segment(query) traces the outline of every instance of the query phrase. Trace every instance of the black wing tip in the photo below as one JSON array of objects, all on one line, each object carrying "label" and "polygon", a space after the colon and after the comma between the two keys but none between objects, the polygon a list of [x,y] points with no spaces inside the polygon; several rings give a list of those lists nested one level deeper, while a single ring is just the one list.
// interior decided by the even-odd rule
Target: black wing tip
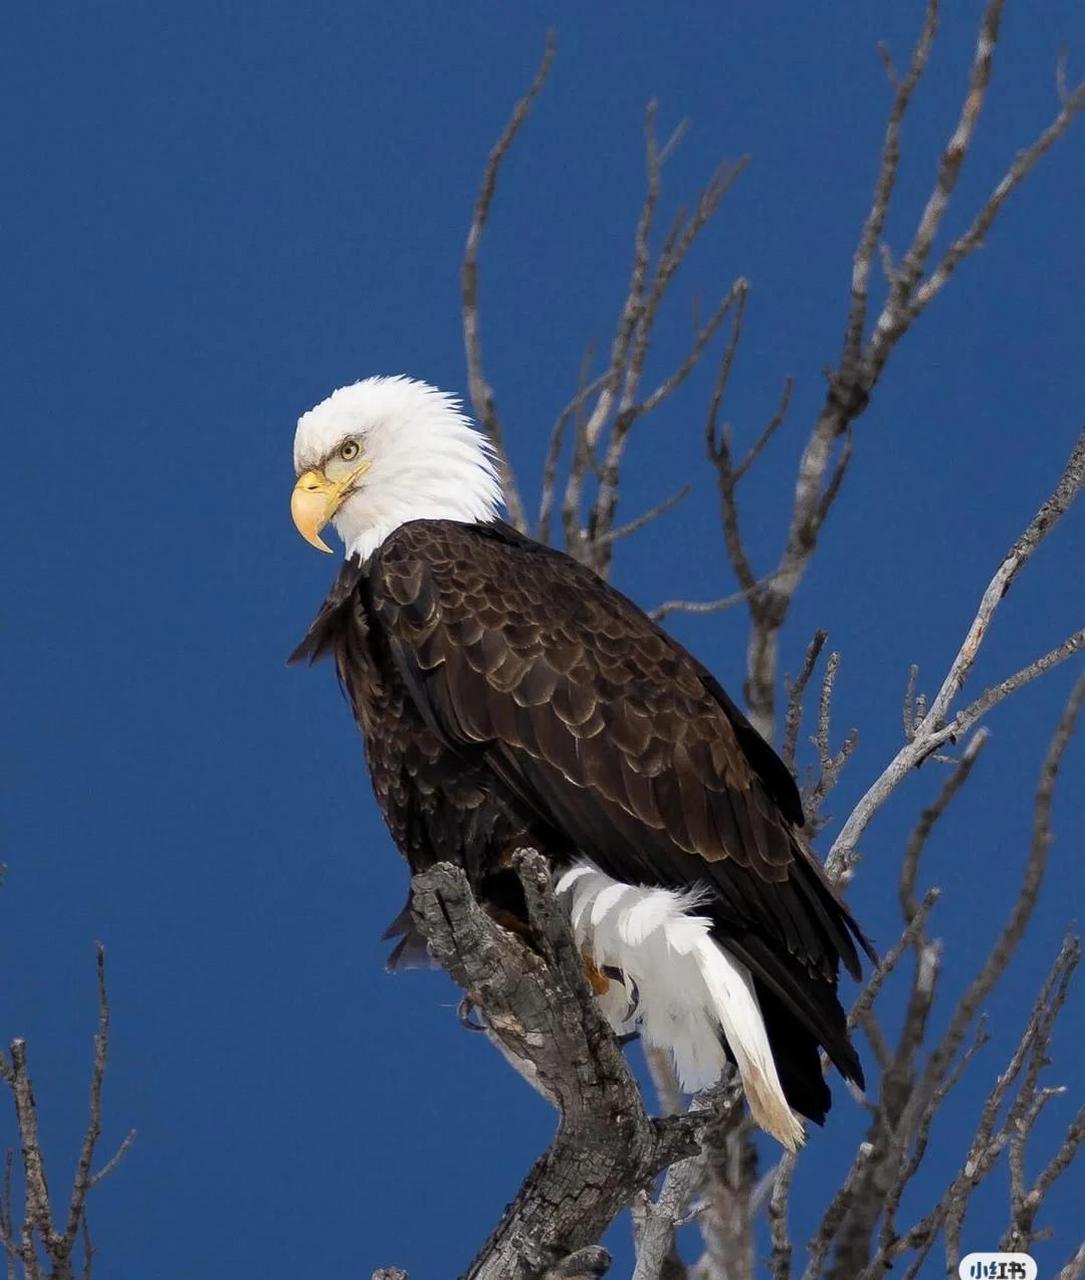
[{"label": "black wing tip", "polygon": [[860,982],[863,977],[863,966],[856,943],[875,969],[880,965],[880,956],[866,935],[849,915],[847,919],[847,932],[844,936],[847,945],[837,948],[841,961],[846,971],[853,981]]},{"label": "black wing tip", "polygon": [[287,657],[285,665],[289,667],[297,665],[307,661],[307,665],[312,666],[315,661],[315,655],[308,635]]},{"label": "black wing tip", "polygon": [[792,1102],[791,1105],[807,1120],[823,1128],[826,1123],[831,1107],[831,1100],[823,1107],[807,1103],[805,1108]]},{"label": "black wing tip", "polygon": [[[875,968],[881,963],[881,957],[870,939],[849,913],[847,919],[850,932],[865,954]],[[856,967],[854,972],[849,969],[855,979],[859,980],[861,973],[858,957],[856,955]]]},{"label": "black wing tip", "polygon": [[292,666],[304,663],[311,667],[326,658],[332,651],[331,638],[319,624],[324,620],[318,617],[308,633],[287,658],[286,665]]},{"label": "black wing tip", "polygon": [[406,933],[400,940],[385,961],[386,972],[393,973],[406,969],[433,967],[434,963],[424,939],[417,933]]},{"label": "black wing tip", "polygon": [[865,1090],[866,1084],[865,1075],[858,1052],[851,1040],[845,1033],[845,1039],[826,1050],[832,1062],[844,1080],[854,1085],[860,1090]]}]

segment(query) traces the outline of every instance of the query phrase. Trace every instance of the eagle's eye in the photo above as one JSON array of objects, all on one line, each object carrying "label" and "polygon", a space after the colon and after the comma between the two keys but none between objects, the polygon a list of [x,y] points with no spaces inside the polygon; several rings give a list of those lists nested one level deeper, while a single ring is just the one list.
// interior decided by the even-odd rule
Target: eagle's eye
[{"label": "eagle's eye", "polygon": [[360,451],[360,447],[357,441],[353,440],[347,440],[339,447],[338,456],[344,461],[348,463],[356,459]]}]

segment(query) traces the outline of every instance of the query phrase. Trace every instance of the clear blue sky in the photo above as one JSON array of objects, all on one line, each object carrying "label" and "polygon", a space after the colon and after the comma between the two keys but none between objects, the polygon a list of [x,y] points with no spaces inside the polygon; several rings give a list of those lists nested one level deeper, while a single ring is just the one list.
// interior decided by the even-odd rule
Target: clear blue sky
[{"label": "clear blue sky", "polygon": [[[403,900],[404,870],[375,814],[354,727],[329,671],[284,667],[334,569],[299,540],[287,515],[294,419],[333,387],[373,372],[406,372],[458,391],[464,386],[456,271],[481,165],[555,23],[560,47],[553,77],[505,172],[482,261],[484,340],[518,469],[536,480],[547,426],[572,389],[586,340],[609,341],[643,181],[641,123],[645,100],[658,96],[662,126],[689,115],[693,127],[668,173],[666,209],[689,197],[719,158],[753,159],[676,290],[653,368],[664,372],[687,334],[690,298],[718,296],[738,273],[754,286],[729,413],[747,440],[766,417],[788,372],[798,379],[790,423],[747,488],[748,525],[758,568],[769,568],[796,454],[838,347],[855,232],[868,200],[888,92],[874,46],[886,38],[901,63],[920,20],[919,4],[397,4],[10,6],[3,18],[6,524],[6,881],[0,892],[0,1034],[28,1036],[54,1188],[64,1186],[82,1124],[94,1008],[92,942],[107,943],[115,1026],[103,1151],[136,1126],[138,1145],[90,1210],[109,1280],[356,1275],[395,1261],[421,1280],[456,1274],[552,1134],[551,1114],[453,1014],[457,994],[440,974],[385,975],[380,931]],[[975,259],[904,342],[858,431],[856,462],[786,634],[784,668],[792,669],[817,624],[843,652],[836,724],[860,727],[861,743],[830,809],[842,816],[897,745],[904,674],[915,660],[931,685],[954,650],[992,568],[1053,483],[1081,422],[1085,137],[1080,130],[1043,162]],[[938,1020],[999,927],[1025,854],[1038,761],[1074,674],[1071,663],[1001,710],[973,785],[935,838],[923,879],[947,890],[934,925],[948,949]],[[707,369],[648,427],[634,449],[622,514],[632,516],[692,479],[691,501],[619,553],[615,577],[642,604],[730,591],[700,439]],[[990,1007],[993,1041],[963,1086],[958,1115],[933,1145],[920,1210],[948,1180],[1064,927],[1085,909],[1081,742],[1067,759],[1050,870],[1031,939]],[[1072,72],[1085,70],[1085,14],[1072,0],[1009,4],[991,97],[949,226],[958,230],[1013,155],[1055,112],[1055,57],[1067,44]],[[975,679],[997,680],[1081,626],[1084,509],[1069,517],[1008,597]],[[951,7],[909,128],[891,243],[911,229],[964,82],[977,3]],[[913,817],[938,780],[924,772],[870,830],[853,904],[883,946],[897,928],[892,870]],[[863,1115],[841,1092],[827,1132],[815,1135],[798,1181],[799,1234],[862,1133]],[[674,628],[738,692],[745,620],[738,612]],[[1060,1028],[1052,1077],[1073,1087],[1046,1115],[1048,1140],[1079,1104],[1085,999],[1079,990]],[[1077,1169],[1049,1204],[1057,1242],[1037,1248],[1050,1270],[1077,1244],[1085,1174]],[[969,1248],[990,1247],[1006,1218],[999,1182],[965,1233]]]}]

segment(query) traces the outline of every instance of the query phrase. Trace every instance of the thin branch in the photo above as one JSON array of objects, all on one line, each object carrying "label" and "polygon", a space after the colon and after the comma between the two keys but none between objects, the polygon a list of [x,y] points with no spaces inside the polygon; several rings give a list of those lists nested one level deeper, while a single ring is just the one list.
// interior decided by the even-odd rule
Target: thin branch
[{"label": "thin branch", "polygon": [[728,557],[743,592],[751,601],[757,591],[758,581],[752,566],[742,533],[736,494],[738,479],[737,470],[732,457],[729,427],[718,428],[718,415],[731,373],[741,333],[747,293],[743,290],[733,316],[730,336],[721,357],[706,424],[705,438],[708,455],[716,471],[724,539]]},{"label": "thin branch", "polygon": [[836,785],[844,766],[854,751],[858,741],[857,731],[853,729],[846,735],[838,752],[834,753],[831,748],[831,708],[832,696],[840,661],[839,652],[833,652],[827,659],[818,706],[817,732],[812,740],[817,752],[818,772],[813,784],[804,789],[804,807],[811,829],[816,832],[824,822],[820,812],[824,800]]},{"label": "thin branch", "polygon": [[772,1243],[770,1262],[772,1280],[790,1280],[793,1249],[789,1228],[790,1195],[797,1159],[794,1153],[785,1153],[780,1161],[777,1176],[769,1200],[768,1214]]},{"label": "thin branch", "polygon": [[820,1225],[809,1243],[810,1258],[803,1274],[803,1280],[817,1280],[831,1245],[844,1220],[857,1188],[864,1178],[875,1149],[872,1143],[864,1142],[859,1145],[854,1162],[842,1185],[830,1201],[823,1215]]},{"label": "thin branch", "polygon": [[692,485],[687,484],[671,496],[628,523],[612,530],[597,541],[601,544],[608,545],[637,533],[651,523],[681,503],[692,491]]},{"label": "thin branch", "polygon": [[907,318],[909,323],[915,319],[944,286],[961,262],[984,243],[987,234],[1009,196],[1028,174],[1039,160],[1067,130],[1074,118],[1085,106],[1085,84],[1078,86],[1064,101],[1062,109],[1051,123],[1030,146],[1019,152],[1010,168],[992,192],[985,205],[969,227],[947,250],[935,269],[916,290],[908,306]]},{"label": "thin branch", "polygon": [[976,1011],[1000,978],[1017,946],[1031,917],[1046,867],[1048,850],[1052,837],[1051,814],[1055,784],[1064,754],[1074,732],[1078,715],[1085,698],[1085,674],[1077,681],[1067,702],[1044,759],[1034,803],[1033,829],[1029,855],[1021,885],[1008,919],[983,965],[960,999],[941,1043],[931,1056],[926,1075],[929,1082],[936,1081],[942,1077]]},{"label": "thin branch", "polygon": [[114,1155],[96,1172],[90,1177],[88,1187],[93,1188],[115,1171],[128,1153],[138,1135],[136,1129],[131,1129],[126,1135]]},{"label": "thin branch", "polygon": [[805,692],[827,638],[827,631],[818,628],[811,640],[798,675],[793,683],[784,679],[788,700],[781,756],[787,766],[794,771],[797,742],[802,720]]},{"label": "thin branch", "polygon": [[500,168],[549,73],[555,50],[554,32],[548,33],[542,61],[526,94],[516,105],[502,134],[488,157],[467,238],[461,269],[462,319],[470,396],[477,419],[490,440],[501,464],[504,493],[511,520],[520,530],[526,530],[525,510],[505,448],[503,430],[497,413],[494,392],[483,372],[478,305],[478,250],[496,189]]},{"label": "thin branch", "polygon": [[[746,280],[737,279],[696,336],[691,348],[676,368],[650,395],[638,400],[638,392],[656,316],[672,278],[693,245],[694,240],[718,208],[727,190],[744,166],[740,165],[720,170],[700,197],[697,208],[671,253],[664,252],[657,265],[647,297],[638,316],[635,332],[622,373],[622,388],[605,447],[597,491],[590,510],[585,534],[593,567],[602,573],[610,566],[611,544],[607,538],[615,523],[622,463],[634,424],[654,411],[679,387],[699,361],[712,338],[733,308],[741,306],[748,288]],[[598,438],[589,436],[589,445],[593,448]]]},{"label": "thin branch", "polygon": [[[926,941],[923,922],[932,897],[918,907],[914,900],[915,869],[931,829],[969,775],[984,739],[975,738],[934,804],[924,812],[909,843],[901,873],[901,903],[916,956],[915,975],[896,1052],[883,1069],[881,1096],[870,1134],[877,1150],[868,1176],[856,1184],[837,1249],[833,1277],[881,1275],[878,1260],[889,1262],[911,1247],[925,1257],[938,1230],[945,1230],[949,1271],[955,1270],[960,1227],[972,1187],[987,1173],[995,1157],[1008,1144],[1021,1117],[1035,1113],[1036,1079],[1050,1028],[1066,995],[1057,980],[1061,965],[1071,971],[1077,956],[1064,948],[1039,996],[1018,1050],[987,1100],[972,1148],[972,1165],[983,1164],[975,1180],[965,1164],[966,1179],[912,1231],[901,1237],[894,1222],[905,1189],[923,1160],[933,1119],[974,1055],[987,1040],[982,1021],[972,1046],[959,1057],[962,1044],[980,1006],[1003,975],[1031,917],[1044,870],[1051,833],[1050,808],[1058,768],[1085,698],[1085,675],[1069,699],[1047,753],[1035,797],[1033,838],[1022,884],[1003,930],[955,1007],[945,1031],[918,1073],[914,1064],[925,1037],[941,961],[939,944]],[[995,1118],[1027,1055],[1033,1049],[1037,1057],[1000,1136],[992,1140]],[[870,1261],[870,1242],[879,1216],[882,1220],[880,1248]],[[864,1027],[872,1001],[862,998]],[[904,947],[899,942],[891,957],[894,963]]]},{"label": "thin branch", "polygon": [[[857,804],[835,840],[826,864],[829,874],[836,879],[844,878],[856,862],[858,841],[876,813],[909,772],[959,732],[962,725],[949,719],[952,705],[973,666],[999,606],[1019,572],[1059,522],[1085,484],[1085,430],[1080,435],[1055,488],[1006,555],[981,598],[977,612],[939,690],[910,741],[906,742]],[[1004,684],[1010,693],[1080,648],[1076,635],[1050,654],[1039,660]],[[998,687],[988,691],[966,709],[968,726],[1005,696]]]},{"label": "thin branch", "polygon": [[954,723],[958,732],[965,730],[1008,696],[1085,648],[1085,628],[1076,632],[1055,648],[990,689],[956,715]]},{"label": "thin branch", "polygon": [[794,379],[788,375],[785,381],[777,409],[765,427],[738,464],[732,470],[732,480],[735,485],[741,480],[754,464],[783,423],[790,405],[794,386]]},{"label": "thin branch", "polygon": [[999,33],[1003,0],[989,0],[982,15],[970,75],[968,91],[963,101],[957,125],[939,160],[936,182],[929,196],[910,247],[902,259],[895,276],[883,317],[899,311],[920,278],[956,185],[984,103],[990,82],[994,51]]},{"label": "thin branch", "polygon": [[[686,1215],[686,1209],[703,1176],[703,1160],[699,1154],[676,1163],[667,1172],[658,1198],[654,1201],[645,1195],[636,1208],[636,1261],[631,1280],[661,1280],[673,1246],[675,1229]],[[732,1112],[740,1103],[737,1091],[730,1095],[729,1107]],[[696,1099],[692,1109],[703,1106]]]},{"label": "thin branch", "polygon": [[89,1121],[82,1143],[73,1182],[64,1237],[67,1254],[74,1248],[91,1182],[91,1168],[95,1149],[102,1130],[102,1090],[109,1045],[110,1011],[105,978],[105,949],[99,943],[96,948],[96,969],[99,1012],[98,1030],[95,1037],[90,1092]]},{"label": "thin branch", "polygon": [[1055,1278],[1055,1280],[1081,1280],[1085,1275],[1085,1241],[1083,1241],[1072,1257],[1067,1262]]},{"label": "thin branch", "polygon": [[906,925],[915,920],[919,909],[915,899],[915,886],[921,854],[935,825],[944,814],[955,797],[968,780],[975,764],[989,737],[987,730],[981,728],[970,739],[959,762],[931,805],[924,809],[905,849],[899,881],[899,895],[902,914]]},{"label": "thin branch", "polygon": [[868,979],[848,1014],[848,1029],[863,1025],[888,977],[895,969],[906,951],[912,947],[922,932],[930,913],[942,893],[938,888],[930,888],[920,903],[897,941],[882,957],[878,965]]},{"label": "thin branch", "polygon": [[[857,367],[860,357],[867,313],[870,269],[874,253],[881,236],[889,209],[900,161],[900,138],[902,125],[913,93],[925,69],[937,30],[939,10],[938,0],[928,0],[922,31],[914,49],[906,76],[897,82],[895,97],[889,112],[884,143],[871,206],[864,223],[854,257],[850,310],[841,364],[845,376]],[[883,48],[879,50],[887,61],[888,54]]]},{"label": "thin branch", "polygon": [[556,489],[556,475],[558,461],[569,421],[574,419],[579,425],[582,408],[587,399],[597,393],[606,380],[606,373],[588,382],[588,375],[594,349],[590,344],[582,361],[577,393],[556,418],[550,434],[548,447],[544,462],[537,530],[537,537],[540,542],[549,542]]},{"label": "thin branch", "polygon": [[1079,436],[1054,490],[1010,549],[985,591],[969,631],[926,717],[933,729],[945,723],[951,705],[971,671],[998,606],[1005,597],[1019,572],[1069,509],[1085,484],[1085,429]]},{"label": "thin branch", "polygon": [[130,1146],[134,1133],[128,1136],[118,1152],[99,1174],[92,1176],[90,1170],[102,1126],[102,1093],[109,1046],[110,1010],[106,985],[104,948],[99,944],[96,949],[98,1020],[92,1061],[88,1123],[81,1144],[68,1202],[64,1231],[57,1228],[39,1136],[36,1104],[28,1066],[26,1043],[22,1038],[12,1041],[10,1062],[0,1053],[0,1077],[12,1092],[21,1147],[24,1190],[23,1223],[16,1241],[11,1189],[11,1159],[6,1168],[3,1208],[0,1212],[0,1236],[9,1259],[9,1274],[17,1257],[27,1280],[39,1280],[41,1273],[38,1245],[50,1263],[49,1280],[73,1280],[73,1259],[80,1237],[83,1242],[83,1276],[91,1274],[94,1250],[86,1223],[86,1199],[91,1188],[116,1166]]},{"label": "thin branch", "polygon": [[671,614],[678,612],[699,615],[722,612],[749,599],[751,595],[765,586],[771,580],[771,576],[753,584],[752,588],[739,591],[715,600],[698,601],[675,599],[664,602],[648,613],[654,621],[661,621]]}]

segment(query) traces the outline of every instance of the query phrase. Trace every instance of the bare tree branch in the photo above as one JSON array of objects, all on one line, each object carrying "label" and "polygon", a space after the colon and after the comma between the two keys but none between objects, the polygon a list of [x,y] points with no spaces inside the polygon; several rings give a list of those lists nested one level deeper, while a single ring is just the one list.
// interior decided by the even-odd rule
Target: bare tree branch
[{"label": "bare tree branch", "polygon": [[654,1121],[647,1116],[638,1089],[612,1033],[597,1008],[567,918],[552,894],[546,860],[532,850],[516,855],[532,928],[530,945],[499,925],[476,903],[461,869],[443,863],[413,878],[413,913],[434,957],[467,992],[510,1058],[517,1059],[559,1109],[560,1121],[554,1144],[536,1163],[500,1223],[466,1273],[469,1280],[533,1280],[541,1274],[570,1275],[565,1262],[593,1244],[612,1219],[662,1169],[697,1150],[696,1135],[707,1118],[694,1112]]},{"label": "bare tree branch", "polygon": [[[890,77],[896,84],[896,93],[888,115],[886,134],[871,207],[864,223],[854,258],[850,309],[841,364],[845,376],[854,376],[860,360],[868,307],[870,269],[887,217],[899,167],[901,128],[914,91],[925,69],[937,30],[939,13],[939,0],[927,0],[924,22],[905,77],[899,80],[891,73]],[[880,51],[888,67],[888,53],[883,46]]]},{"label": "bare tree branch", "polygon": [[758,590],[767,583],[768,578],[754,584],[750,590],[741,590],[719,599],[706,601],[677,600],[667,600],[648,613],[654,621],[661,621],[673,613],[685,613],[699,615],[724,611],[749,599],[751,593]]},{"label": "bare tree branch", "polygon": [[606,544],[611,544],[638,532],[661,516],[680,504],[692,492],[692,486],[687,484],[671,496],[628,523],[612,530],[599,541]]},{"label": "bare tree branch", "polygon": [[99,944],[96,949],[98,1001],[98,1024],[92,1062],[88,1124],[83,1137],[68,1202],[64,1230],[60,1230],[49,1190],[37,1119],[37,1108],[29,1072],[26,1042],[19,1037],[12,1042],[10,1061],[0,1053],[0,1077],[12,1092],[20,1141],[25,1203],[22,1224],[16,1240],[10,1156],[6,1166],[2,1209],[0,1213],[0,1242],[7,1254],[9,1276],[14,1277],[16,1259],[23,1267],[26,1280],[35,1280],[43,1274],[38,1248],[47,1260],[49,1280],[73,1280],[77,1241],[83,1242],[83,1275],[89,1275],[93,1253],[87,1222],[86,1202],[90,1189],[113,1169],[130,1147],[135,1133],[130,1133],[117,1153],[97,1176],[90,1173],[102,1126],[102,1092],[109,1047],[110,1009],[106,985],[104,948]]},{"label": "bare tree branch", "polygon": [[[669,1280],[676,1228],[691,1217],[686,1208],[695,1192],[703,1185],[706,1174],[704,1155],[695,1155],[672,1165],[668,1171],[658,1198],[654,1202],[644,1194],[634,1206],[636,1262],[632,1280]],[[711,1110],[713,1127],[730,1128],[734,1117],[741,1114],[742,1094],[737,1079],[694,1100],[692,1110]]]},{"label": "bare tree branch", "polygon": [[916,920],[920,908],[915,900],[915,886],[920,857],[933,828],[970,776],[975,763],[988,740],[988,733],[984,728],[974,734],[967,745],[956,767],[932,804],[923,811],[905,849],[898,889],[902,914],[907,926]]},{"label": "bare tree branch", "polygon": [[476,417],[489,438],[500,463],[506,502],[512,522],[521,530],[527,529],[525,510],[505,448],[503,428],[497,413],[494,392],[483,372],[478,307],[478,250],[491,206],[501,165],[525,120],[549,73],[555,49],[554,32],[548,34],[542,62],[526,94],[515,106],[503,133],[489,155],[476,201],[461,266],[462,319],[470,396]]},{"label": "bare tree branch", "polygon": [[[977,612],[941,686],[921,722],[854,809],[835,840],[826,865],[831,877],[845,879],[858,859],[858,843],[869,822],[904,778],[943,744],[976,722],[987,710],[1001,700],[1001,685],[988,691],[968,707],[960,718],[949,720],[953,704],[975,662],[998,607],[1021,569],[1058,523],[1085,484],[1085,434],[1083,430],[1053,492],[1006,555],[981,598]],[[1005,683],[1010,692],[1075,652],[1081,643],[1076,636]]]},{"label": "bare tree branch", "polygon": [[833,652],[829,657],[826,664],[818,706],[817,731],[813,739],[817,754],[818,767],[816,776],[803,791],[804,808],[810,832],[815,833],[825,824],[821,809],[827,796],[837,784],[844,766],[857,745],[858,735],[855,729],[849,730],[837,752],[832,751],[830,737],[831,704],[833,691],[840,662],[839,652]]},{"label": "bare tree branch", "polygon": [[917,905],[898,940],[882,957],[878,965],[867,981],[848,1014],[848,1029],[863,1025],[887,978],[896,968],[906,951],[914,946],[916,940],[922,933],[930,913],[941,894],[941,890],[933,888],[927,892],[922,902]]},{"label": "bare tree branch", "polygon": [[850,466],[852,424],[862,415],[895,345],[965,257],[980,245],[1011,192],[1068,127],[1085,103],[1085,84],[1065,96],[1057,118],[1017,159],[977,216],[969,230],[948,249],[929,276],[923,273],[952,197],[988,91],[1003,0],[988,0],[980,21],[969,82],[957,124],[940,158],[936,176],[912,241],[891,276],[888,295],[868,338],[864,340],[869,308],[870,271],[896,186],[902,125],[916,87],[925,70],[938,25],[939,0],[928,0],[923,25],[904,78],[897,80],[872,200],[861,230],[853,264],[850,305],[838,367],[830,375],[826,399],[800,458],[788,531],[782,555],[764,591],[749,590],[757,580],[738,534],[737,513],[725,504],[723,524],[727,552],[741,587],[747,590],[751,627],[747,658],[746,694],[752,722],[767,739],[774,735],[778,638],[796,591],[812,559],[821,530]]},{"label": "bare tree branch", "polygon": [[[1033,836],[1021,888],[1003,930],[956,1006],[943,1035],[929,1055],[923,1072],[899,1071],[915,1054],[907,1044],[913,1008],[925,985],[918,973],[896,1060],[884,1083],[872,1140],[885,1151],[870,1166],[876,1176],[855,1194],[833,1274],[873,1280],[907,1252],[916,1251],[916,1270],[941,1232],[945,1235],[948,1269],[956,1269],[961,1225],[975,1187],[988,1175],[1001,1152],[1016,1145],[1019,1166],[1023,1144],[1051,1093],[1041,1090],[1038,1083],[1055,1020],[1065,1001],[1069,979],[1081,952],[1076,939],[1067,938],[1040,992],[1018,1047],[988,1098],[962,1171],[939,1202],[907,1232],[897,1232],[894,1220],[905,1188],[920,1166],[933,1120],[961,1073],[987,1039],[981,1025],[972,1046],[958,1059],[959,1050],[980,1006],[1002,976],[1023,935],[1035,903],[1051,838],[1051,808],[1057,774],[1085,697],[1085,675],[1074,688],[1046,754],[1034,803]],[[1012,1228],[1031,1240],[1035,1207],[1020,1189],[1020,1175],[1011,1175]],[[1048,1165],[1056,1178],[1067,1167],[1081,1140],[1072,1124],[1064,1143]],[[898,1111],[883,1111],[893,1072],[906,1089],[904,1104]],[[975,749],[944,788],[940,801],[950,802],[975,759]],[[1024,1069],[1023,1082],[1000,1127],[996,1128],[1005,1100]],[[884,1218],[879,1247],[871,1257],[867,1245],[878,1217]],[[912,841],[922,844],[933,820],[925,814]],[[906,883],[915,877],[906,865],[903,875]],[[910,901],[904,888],[901,903]]]},{"label": "bare tree branch", "polygon": [[781,758],[794,771],[796,748],[803,715],[805,692],[827,638],[827,631],[818,628],[810,642],[797,678],[793,683],[785,679],[785,686],[788,697],[784,736],[781,751]]}]

